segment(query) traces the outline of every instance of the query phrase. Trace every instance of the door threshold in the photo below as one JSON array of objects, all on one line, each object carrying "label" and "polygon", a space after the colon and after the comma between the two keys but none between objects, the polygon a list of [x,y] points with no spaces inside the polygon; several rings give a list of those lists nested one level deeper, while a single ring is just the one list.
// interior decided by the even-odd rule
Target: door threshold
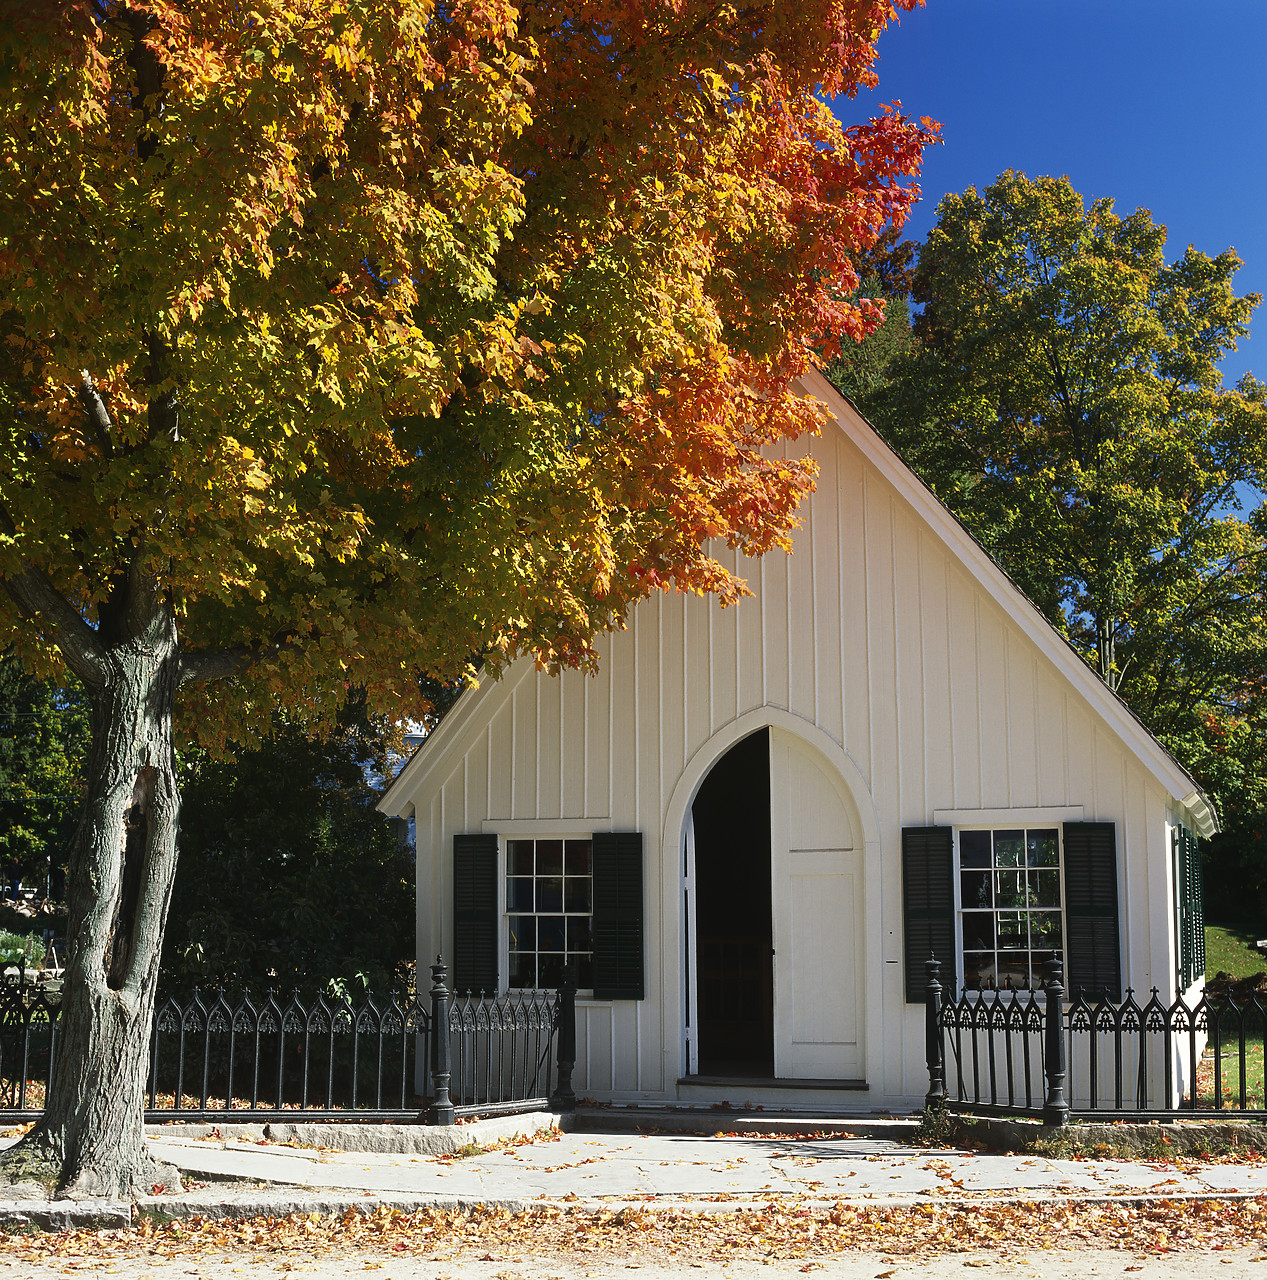
[{"label": "door threshold", "polygon": [[870,1088],[865,1080],[855,1080],[763,1077],[742,1076],[688,1075],[677,1079],[678,1086],[694,1086],[755,1089],[760,1088],[794,1090],[866,1091]]}]

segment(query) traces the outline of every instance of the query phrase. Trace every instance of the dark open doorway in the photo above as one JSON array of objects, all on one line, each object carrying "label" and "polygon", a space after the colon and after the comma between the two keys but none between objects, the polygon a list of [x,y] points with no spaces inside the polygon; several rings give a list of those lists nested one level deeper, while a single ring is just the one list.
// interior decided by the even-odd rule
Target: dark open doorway
[{"label": "dark open doorway", "polygon": [[742,740],[719,760],[702,784],[692,807],[695,859],[698,1020],[698,1069],[699,1075],[773,1077],[773,999],[769,736],[764,729]]}]

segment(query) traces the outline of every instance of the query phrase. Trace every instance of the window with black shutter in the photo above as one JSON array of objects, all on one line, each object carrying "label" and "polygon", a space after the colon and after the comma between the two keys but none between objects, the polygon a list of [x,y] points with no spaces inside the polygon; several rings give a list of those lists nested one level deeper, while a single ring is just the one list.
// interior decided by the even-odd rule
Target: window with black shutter
[{"label": "window with black shutter", "polygon": [[934,959],[941,961],[941,981],[944,988],[954,991],[958,969],[955,941],[953,843],[953,831],[950,827],[905,828],[902,833],[903,855],[903,886],[906,1000],[914,1004],[925,1001],[927,960]]},{"label": "window with black shutter", "polygon": [[1121,983],[1115,827],[1111,822],[1064,823],[1064,866],[1066,914],[1066,987],[1072,999],[1079,993],[1088,998],[1121,999]]},{"label": "window with black shutter", "polygon": [[643,854],[641,833],[595,833],[592,840],[593,892],[593,956],[594,994],[597,999],[644,999],[643,912]]},{"label": "window with black shutter", "polygon": [[454,877],[453,898],[454,948],[452,972],[452,987],[455,992],[482,991],[491,994],[498,992],[498,839],[496,835],[460,834],[454,836]]},{"label": "window with black shutter", "polygon": [[1202,868],[1198,840],[1194,833],[1180,825],[1173,828],[1176,901],[1177,960],[1180,989],[1185,991],[1205,974],[1204,925],[1202,899]]},{"label": "window with black shutter", "polygon": [[[1066,823],[1062,827],[910,828],[903,831],[906,999],[921,1003],[925,996],[925,962],[932,957],[942,961],[942,981],[945,988],[956,991],[958,982],[973,990],[1036,989],[1042,985],[1044,964],[1053,953],[1064,957],[1066,991],[1121,1000],[1115,826],[1111,823]],[[1196,967],[1197,949],[1191,904],[1200,887],[1193,888],[1192,856],[1177,859],[1189,906],[1179,925],[1181,948],[1190,968]]]}]

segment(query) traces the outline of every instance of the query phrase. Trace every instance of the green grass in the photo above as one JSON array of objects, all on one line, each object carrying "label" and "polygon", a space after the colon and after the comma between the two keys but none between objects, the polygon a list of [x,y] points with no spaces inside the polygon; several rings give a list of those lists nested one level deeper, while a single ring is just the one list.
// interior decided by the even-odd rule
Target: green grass
[{"label": "green grass", "polygon": [[[1264,1044],[1263,1033],[1246,1032],[1246,1106],[1251,1109],[1264,1109]],[[1224,1048],[1222,1055],[1221,1085],[1224,1107],[1239,1107],[1241,1077],[1238,1045],[1234,1043],[1231,1048]],[[1198,1106],[1209,1107],[1214,1106],[1214,1066],[1212,1049],[1208,1047],[1198,1070]]]},{"label": "green grass", "polygon": [[1205,925],[1206,962],[1206,977],[1211,980],[1218,972],[1224,972],[1235,978],[1242,978],[1267,971],[1267,958],[1253,948],[1257,935],[1252,931],[1241,927],[1210,925]]},{"label": "green grass", "polygon": [[[1267,971],[1267,959],[1252,946],[1258,935],[1242,927],[1207,925],[1205,929],[1206,949],[1206,975],[1209,980],[1222,971],[1235,979],[1247,978]],[[1261,1026],[1247,1030],[1246,1063],[1248,1107],[1264,1108],[1264,1035]],[[1223,1049],[1221,1086],[1225,1105],[1239,1105],[1240,1073],[1239,1048],[1234,1045]],[[1214,1067],[1212,1050],[1208,1048],[1198,1073],[1198,1095],[1201,1105],[1212,1106],[1214,1101]]]}]

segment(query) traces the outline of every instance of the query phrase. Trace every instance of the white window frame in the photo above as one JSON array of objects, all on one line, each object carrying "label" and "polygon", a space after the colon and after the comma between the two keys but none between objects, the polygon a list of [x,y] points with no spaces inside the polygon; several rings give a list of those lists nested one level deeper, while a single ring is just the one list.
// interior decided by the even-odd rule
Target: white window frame
[{"label": "white window frame", "polygon": [[[507,993],[531,994],[537,992],[552,992],[554,987],[518,987],[511,984],[510,915],[539,915],[535,912],[510,911],[508,893],[510,876],[509,841],[531,840],[535,843],[548,840],[569,841],[585,840],[591,843],[591,892],[589,918],[591,922],[590,957],[593,964],[593,889],[592,839],[595,828],[587,822],[583,828],[561,831],[553,824],[532,823],[531,830],[498,830],[498,861],[499,962],[505,975],[504,986]],[[590,997],[593,986],[581,986],[578,982],[578,996]],[[570,913],[559,912],[565,918]],[[526,823],[515,826],[530,826]]]},{"label": "white window frame", "polygon": [[[952,841],[952,867],[954,898],[954,934],[959,985],[966,991],[976,993],[1023,994],[1028,991],[1039,991],[1042,987],[1018,988],[997,987],[983,988],[967,986],[963,929],[965,909],[962,896],[961,834],[965,832],[1015,830],[1025,833],[1036,830],[1055,829],[1057,841],[1057,867],[1059,878],[1061,945],[1059,950],[1062,966],[1067,963],[1067,909],[1065,891],[1066,885],[1063,822],[1080,821],[1082,812],[1079,806],[1076,817],[1053,817],[1053,810],[993,810],[973,811],[972,816],[984,820],[956,822],[953,826]],[[1037,953],[1031,945],[1025,949],[1031,958]],[[1040,908],[1026,908],[1015,909],[1026,913]],[[999,952],[996,934],[994,952]],[[1055,812],[1064,814],[1070,811],[1064,809]],[[997,915],[999,909],[990,908]]]}]

